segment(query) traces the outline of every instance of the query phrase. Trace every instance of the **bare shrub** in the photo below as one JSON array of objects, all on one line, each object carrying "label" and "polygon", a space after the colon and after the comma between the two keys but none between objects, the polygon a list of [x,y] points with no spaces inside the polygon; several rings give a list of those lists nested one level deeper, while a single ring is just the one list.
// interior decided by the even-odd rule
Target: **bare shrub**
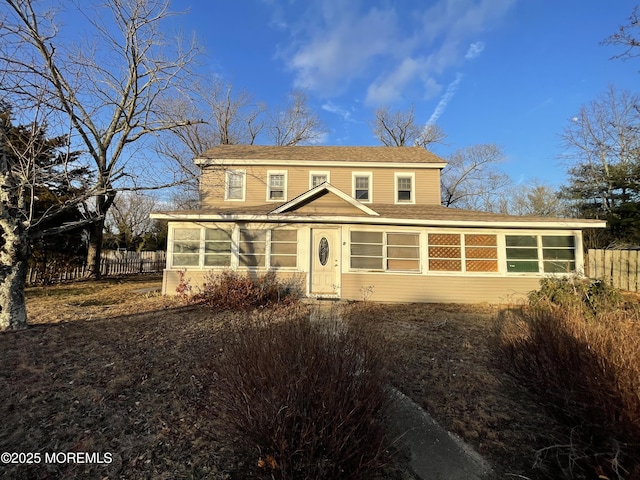
[{"label": "bare shrub", "polygon": [[300,286],[297,279],[281,280],[273,270],[262,274],[241,273],[229,270],[225,270],[221,272],[210,272],[205,274],[204,281],[201,287],[192,287],[184,272],[179,271],[180,280],[176,291],[181,298],[192,303],[202,303],[216,308],[220,310],[243,310],[263,306],[269,306],[277,304],[289,304],[298,300],[302,295]]},{"label": "bare shrub", "polygon": [[386,428],[386,418],[389,400],[385,370],[383,366],[384,350],[373,335],[347,328],[335,320],[313,321],[296,309],[288,318],[269,318],[250,323],[240,322],[231,337],[227,338],[219,362],[215,364],[211,387],[214,404],[220,406],[221,428],[230,430],[238,439],[238,446],[255,467],[254,474],[270,478],[289,479],[297,478],[370,479],[390,461]]},{"label": "bare shrub", "polygon": [[[572,283],[560,279],[555,285],[548,279],[543,284],[541,290],[530,295],[536,301],[529,307],[502,313],[498,333],[498,344],[508,369],[524,383],[537,391],[548,400],[548,406],[571,431],[566,441],[539,452],[548,456],[551,450],[562,457],[568,476],[573,479],[577,472],[602,475],[600,478],[640,479],[640,325],[637,308],[627,308],[622,302],[621,294],[594,282]],[[571,298],[570,291],[575,288],[575,297]]]}]

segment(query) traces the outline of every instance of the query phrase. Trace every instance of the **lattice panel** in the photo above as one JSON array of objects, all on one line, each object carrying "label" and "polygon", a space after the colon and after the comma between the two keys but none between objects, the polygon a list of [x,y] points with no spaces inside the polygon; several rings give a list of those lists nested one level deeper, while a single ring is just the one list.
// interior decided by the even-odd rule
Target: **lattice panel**
[{"label": "lattice panel", "polygon": [[497,237],[494,235],[486,235],[470,234],[466,234],[465,237],[465,244],[468,246],[497,246]]},{"label": "lattice panel", "polygon": [[456,234],[429,234],[428,238],[430,245],[460,245],[460,235]]},{"label": "lattice panel", "polygon": [[436,246],[429,246],[429,258],[461,258],[461,247]]},{"label": "lattice panel", "polygon": [[429,261],[429,269],[436,271],[461,271],[461,260],[451,260],[435,259],[431,258]]},{"label": "lattice panel", "polygon": [[465,254],[467,259],[497,259],[497,249],[493,247],[466,247]]},{"label": "lattice panel", "polygon": [[498,272],[498,264],[497,260],[467,260],[465,264],[467,272]]}]

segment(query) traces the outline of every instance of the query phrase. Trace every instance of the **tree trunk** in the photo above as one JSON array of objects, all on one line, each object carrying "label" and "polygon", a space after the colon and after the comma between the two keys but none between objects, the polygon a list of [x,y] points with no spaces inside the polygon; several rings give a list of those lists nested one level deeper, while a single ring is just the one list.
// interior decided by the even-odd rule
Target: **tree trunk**
[{"label": "tree trunk", "polygon": [[30,248],[29,238],[23,224],[10,216],[13,209],[5,208],[0,218],[0,229],[3,243],[0,249],[0,330],[27,328],[27,317],[24,290],[25,289]]},{"label": "tree trunk", "polygon": [[26,285],[27,269],[28,264],[26,260],[19,260],[10,266],[2,265],[3,277],[0,281],[0,331],[27,328],[27,315],[24,290]]},{"label": "tree trunk", "polygon": [[98,220],[89,227],[89,240],[87,260],[88,272],[87,276],[92,277],[97,279],[101,278],[101,269],[102,247],[104,232],[104,218]]}]

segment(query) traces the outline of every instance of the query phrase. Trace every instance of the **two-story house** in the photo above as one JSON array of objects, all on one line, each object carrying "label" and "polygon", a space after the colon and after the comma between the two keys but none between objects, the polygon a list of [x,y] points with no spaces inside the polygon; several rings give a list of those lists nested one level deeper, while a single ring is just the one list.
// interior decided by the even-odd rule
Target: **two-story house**
[{"label": "two-story house", "polygon": [[366,294],[371,300],[405,302],[503,303],[517,300],[537,287],[542,276],[583,272],[582,228],[605,227],[605,222],[596,220],[522,217],[447,208],[440,205],[440,173],[447,162],[420,147],[247,146],[221,145],[211,149],[195,160],[201,168],[200,210],[157,212],[152,217],[169,220],[168,256],[163,285],[164,294],[173,294],[179,280],[178,271],[185,270],[193,285],[200,283],[206,272],[227,269],[262,272],[273,269],[280,275],[298,279],[309,297],[361,300]]}]

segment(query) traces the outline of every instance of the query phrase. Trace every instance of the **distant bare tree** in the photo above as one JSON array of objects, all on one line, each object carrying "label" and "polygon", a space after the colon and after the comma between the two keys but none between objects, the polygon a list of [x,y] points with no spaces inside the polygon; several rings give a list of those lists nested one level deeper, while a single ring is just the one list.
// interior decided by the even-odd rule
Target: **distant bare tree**
[{"label": "distant bare tree", "polygon": [[443,171],[441,177],[441,184],[442,206],[489,211],[495,211],[500,200],[501,192],[511,184],[511,178],[497,168],[497,164],[503,160],[504,156],[501,148],[494,144],[480,144],[460,149],[447,158],[448,164]]},{"label": "distant bare tree", "polygon": [[387,107],[378,108],[375,112],[373,121],[369,122],[369,127],[376,138],[385,146],[412,146],[417,145],[426,148],[430,145],[436,143],[441,143],[446,136],[442,130],[436,125],[429,125],[422,127],[416,123],[413,103],[408,111],[392,111]]},{"label": "distant bare tree", "polygon": [[640,241],[640,96],[628,91],[619,91],[611,87],[596,99],[581,107],[580,111],[571,118],[561,137],[564,148],[562,159],[568,163],[568,181],[562,194],[571,201],[581,217],[606,219],[611,242],[626,242],[637,245]]},{"label": "distant bare tree", "polygon": [[147,138],[160,132],[189,125],[193,120],[182,116],[168,119],[158,115],[159,100],[182,83],[184,91],[188,90],[189,66],[198,52],[197,45],[174,39],[169,43],[160,28],[171,15],[169,0],[121,0],[97,3],[67,2],[65,8],[75,7],[84,20],[82,29],[89,38],[80,38],[74,43],[70,32],[60,35],[62,25],[56,22],[56,12],[37,0],[5,0],[2,7],[0,62],[0,71],[5,72],[0,92],[10,96],[12,103],[27,111],[43,99],[41,92],[46,91],[42,106],[57,111],[61,122],[71,124],[74,134],[71,139],[87,154],[94,176],[91,191],[94,201],[90,226],[89,261],[94,275],[98,277],[105,218],[115,199],[118,191],[145,188],[159,188],[167,183],[150,162],[144,164],[138,147]]},{"label": "distant bare tree", "polygon": [[497,211],[501,213],[525,216],[556,217],[567,217],[571,216],[571,208],[567,201],[562,197],[561,192],[557,189],[549,185],[536,180],[531,181],[533,182],[508,187],[502,191]]},{"label": "distant bare tree", "polygon": [[264,127],[265,105],[254,102],[252,95],[245,91],[235,92],[232,84],[224,81],[219,77],[215,77],[210,81],[202,80],[194,85],[193,91],[188,95],[175,96],[164,100],[160,105],[160,116],[168,121],[174,118],[196,118],[202,120],[176,129],[169,130],[158,136],[156,150],[161,157],[168,160],[166,168],[174,172],[174,176],[178,181],[179,186],[174,189],[174,202],[178,208],[192,208],[198,206],[198,183],[201,172],[192,160],[207,150],[219,144],[253,144]]},{"label": "distant bare tree", "polygon": [[324,133],[324,128],[318,116],[309,109],[307,97],[305,93],[300,91],[294,91],[289,94],[285,106],[276,108],[268,114],[268,120],[266,129],[269,140],[274,144],[280,146],[291,146],[315,143],[321,139]]},{"label": "distant bare tree", "polygon": [[146,233],[151,232],[154,226],[154,220],[150,219],[150,215],[157,206],[157,201],[155,197],[137,191],[135,192],[124,192],[116,198],[112,207],[108,212],[105,224],[107,236],[119,248],[125,248],[128,250],[141,250],[144,246],[143,238]]}]

